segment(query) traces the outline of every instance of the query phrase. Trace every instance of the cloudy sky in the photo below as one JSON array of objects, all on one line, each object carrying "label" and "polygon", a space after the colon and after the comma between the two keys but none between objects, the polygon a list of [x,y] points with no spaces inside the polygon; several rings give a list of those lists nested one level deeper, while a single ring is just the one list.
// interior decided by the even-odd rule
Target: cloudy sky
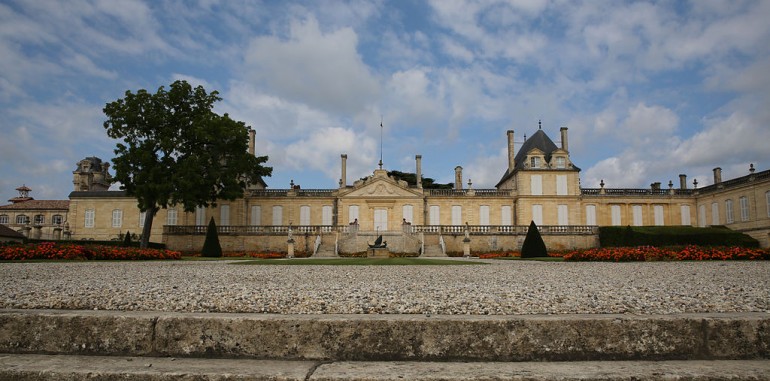
[{"label": "cloudy sky", "polygon": [[223,99],[215,109],[255,128],[258,154],[267,155],[275,175],[265,180],[271,188],[287,188],[291,179],[305,188],[334,188],[340,176],[340,154],[348,153],[348,182],[371,173],[380,157],[380,120],[385,168],[414,172],[414,155],[422,154],[424,176],[452,183],[455,166],[461,165],[476,189],[493,187],[507,167],[505,130],[515,129],[517,146],[541,126],[558,145],[560,126],[568,127],[571,158],[582,169],[582,187],[597,187],[602,178],[609,187],[646,187],[654,181],[678,183],[679,172],[698,179],[701,186],[712,183],[712,168],[722,166],[724,179],[747,174],[750,162],[760,171],[770,166],[770,1],[678,1],[650,2],[538,0],[484,1],[172,1],[2,0],[0,10],[0,203],[16,195],[15,188],[26,183],[36,199],[65,199],[72,188],[71,177],[77,161],[89,155],[112,160],[115,143],[103,131],[104,105],[121,97],[126,90],[155,90],[180,78],[219,92]]}]

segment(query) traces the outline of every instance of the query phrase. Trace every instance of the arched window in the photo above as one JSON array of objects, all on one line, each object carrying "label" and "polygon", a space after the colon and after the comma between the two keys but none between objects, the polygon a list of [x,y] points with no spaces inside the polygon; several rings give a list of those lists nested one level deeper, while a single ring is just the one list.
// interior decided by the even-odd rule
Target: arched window
[{"label": "arched window", "polygon": [[34,224],[39,225],[45,224],[45,216],[41,214],[39,214],[34,216]]},{"label": "arched window", "polygon": [[16,216],[16,224],[27,224],[29,221],[29,217],[25,215],[21,214]]},{"label": "arched window", "polygon": [[2,215],[0,215],[0,224],[8,224],[9,222],[9,216],[4,214]]}]

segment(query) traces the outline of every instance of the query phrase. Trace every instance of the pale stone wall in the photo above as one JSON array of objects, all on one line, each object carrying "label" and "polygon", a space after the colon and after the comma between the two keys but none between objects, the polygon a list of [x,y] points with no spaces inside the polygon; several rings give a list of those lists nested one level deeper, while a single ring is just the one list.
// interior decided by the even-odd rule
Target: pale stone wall
[{"label": "pale stone wall", "polygon": [[640,205],[642,213],[642,226],[655,226],[654,211],[655,205],[663,206],[663,225],[682,226],[681,206],[686,205],[690,207],[690,226],[696,226],[697,222],[696,215],[696,204],[694,198],[686,196],[615,196],[605,195],[603,196],[584,196],[581,201],[580,212],[583,217],[578,224],[585,224],[586,205],[596,205],[596,222],[598,226],[612,226],[612,205],[620,206],[620,214],[621,218],[619,226],[634,226],[633,209],[634,205]]},{"label": "pale stone wall", "polygon": [[[770,196],[770,177],[756,181],[747,182],[738,186],[707,191],[698,194],[697,207],[693,207],[698,213],[705,212],[703,217],[698,216],[701,221],[696,219],[694,223],[705,222],[705,226],[714,225],[712,204],[716,203],[718,207],[718,225],[723,225],[733,230],[744,232],[759,241],[762,247],[770,247],[770,206],[767,201]],[[740,199],[745,197],[748,203],[748,215],[745,221],[742,215]],[[727,200],[732,200],[732,222],[728,222],[726,218],[727,214],[726,210]]]},{"label": "pale stone wall", "polygon": [[[24,234],[25,227],[29,227],[29,238],[46,239],[56,239],[54,230],[63,228],[67,218],[68,210],[66,209],[38,210],[9,209],[7,210],[0,210],[0,215],[7,216],[9,222],[5,225],[14,230]],[[30,224],[20,224],[16,223],[18,216],[23,216],[28,218]],[[44,224],[35,224],[35,217],[38,215],[44,216]],[[53,223],[54,216],[60,216],[63,222],[57,225]],[[34,236],[38,233],[39,237]]]}]

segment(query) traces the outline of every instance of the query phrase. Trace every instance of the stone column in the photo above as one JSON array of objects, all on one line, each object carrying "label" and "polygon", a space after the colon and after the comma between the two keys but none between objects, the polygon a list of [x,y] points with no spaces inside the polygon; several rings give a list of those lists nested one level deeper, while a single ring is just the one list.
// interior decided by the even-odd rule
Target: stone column
[{"label": "stone column", "polygon": [[455,190],[461,190],[463,189],[462,180],[462,167],[458,165],[455,169]]},{"label": "stone column", "polygon": [[32,238],[35,239],[41,239],[42,233],[42,226],[40,225],[34,225],[33,227],[32,234]]},{"label": "stone column", "polygon": [[248,131],[249,137],[248,150],[249,154],[254,155],[255,155],[255,130],[254,130],[249,127]]},{"label": "stone column", "polygon": [[60,227],[55,227],[53,230],[53,239],[56,240],[61,240],[62,228]]},{"label": "stone column", "polygon": [[560,128],[561,136],[561,147],[563,150],[568,152],[568,132],[567,134],[568,128],[566,127],[562,127]]},{"label": "stone column", "polygon": [[514,130],[507,130],[508,144],[508,169],[509,173],[513,172],[515,165],[515,158],[514,135]]},{"label": "stone column", "polygon": [[713,169],[714,183],[715,185],[721,183],[722,181],[721,175],[721,171],[722,171],[720,167],[717,167]]}]

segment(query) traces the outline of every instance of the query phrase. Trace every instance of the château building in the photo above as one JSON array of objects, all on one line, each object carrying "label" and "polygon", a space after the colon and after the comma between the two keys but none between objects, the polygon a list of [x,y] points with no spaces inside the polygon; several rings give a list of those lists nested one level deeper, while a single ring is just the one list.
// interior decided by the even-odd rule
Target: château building
[{"label": "ch\u00e2teau building", "polygon": [[[513,131],[507,131],[508,163],[501,171],[501,177],[494,189],[475,189],[470,181],[464,184],[462,166],[455,167],[454,189],[427,189],[422,184],[422,156],[415,155],[415,181],[410,183],[392,176],[380,165],[369,177],[349,183],[346,175],[347,155],[342,153],[339,187],[332,189],[303,189],[292,183],[288,189],[268,189],[263,181],[251,185],[239,200],[218,202],[217,207],[199,208],[193,213],[185,213],[180,206],[160,210],[154,220],[150,241],[165,242],[170,249],[195,252],[202,247],[207,223],[213,216],[220,233],[220,241],[225,251],[286,252],[289,240],[297,251],[319,256],[332,256],[342,253],[362,252],[381,235],[391,252],[436,256],[463,252],[467,245],[473,253],[520,250],[530,221],[537,224],[548,247],[554,249],[594,247],[598,244],[597,226],[655,226],[668,225],[709,226],[722,225],[755,237],[763,247],[770,247],[770,171],[755,172],[753,165],[747,175],[722,182],[720,168],[714,168],[714,185],[688,188],[686,176],[680,175],[678,187],[670,181],[666,187],[657,182],[644,189],[621,189],[581,187],[579,167],[571,161],[567,127],[561,127],[559,146],[541,128],[527,138],[516,153]],[[75,240],[89,239],[110,240],[128,232],[141,234],[145,216],[137,209],[136,201],[121,191],[109,191],[108,164],[92,157],[79,162],[74,178],[74,190],[69,197],[64,237]],[[249,152],[254,155],[254,132],[250,130]]]}]

